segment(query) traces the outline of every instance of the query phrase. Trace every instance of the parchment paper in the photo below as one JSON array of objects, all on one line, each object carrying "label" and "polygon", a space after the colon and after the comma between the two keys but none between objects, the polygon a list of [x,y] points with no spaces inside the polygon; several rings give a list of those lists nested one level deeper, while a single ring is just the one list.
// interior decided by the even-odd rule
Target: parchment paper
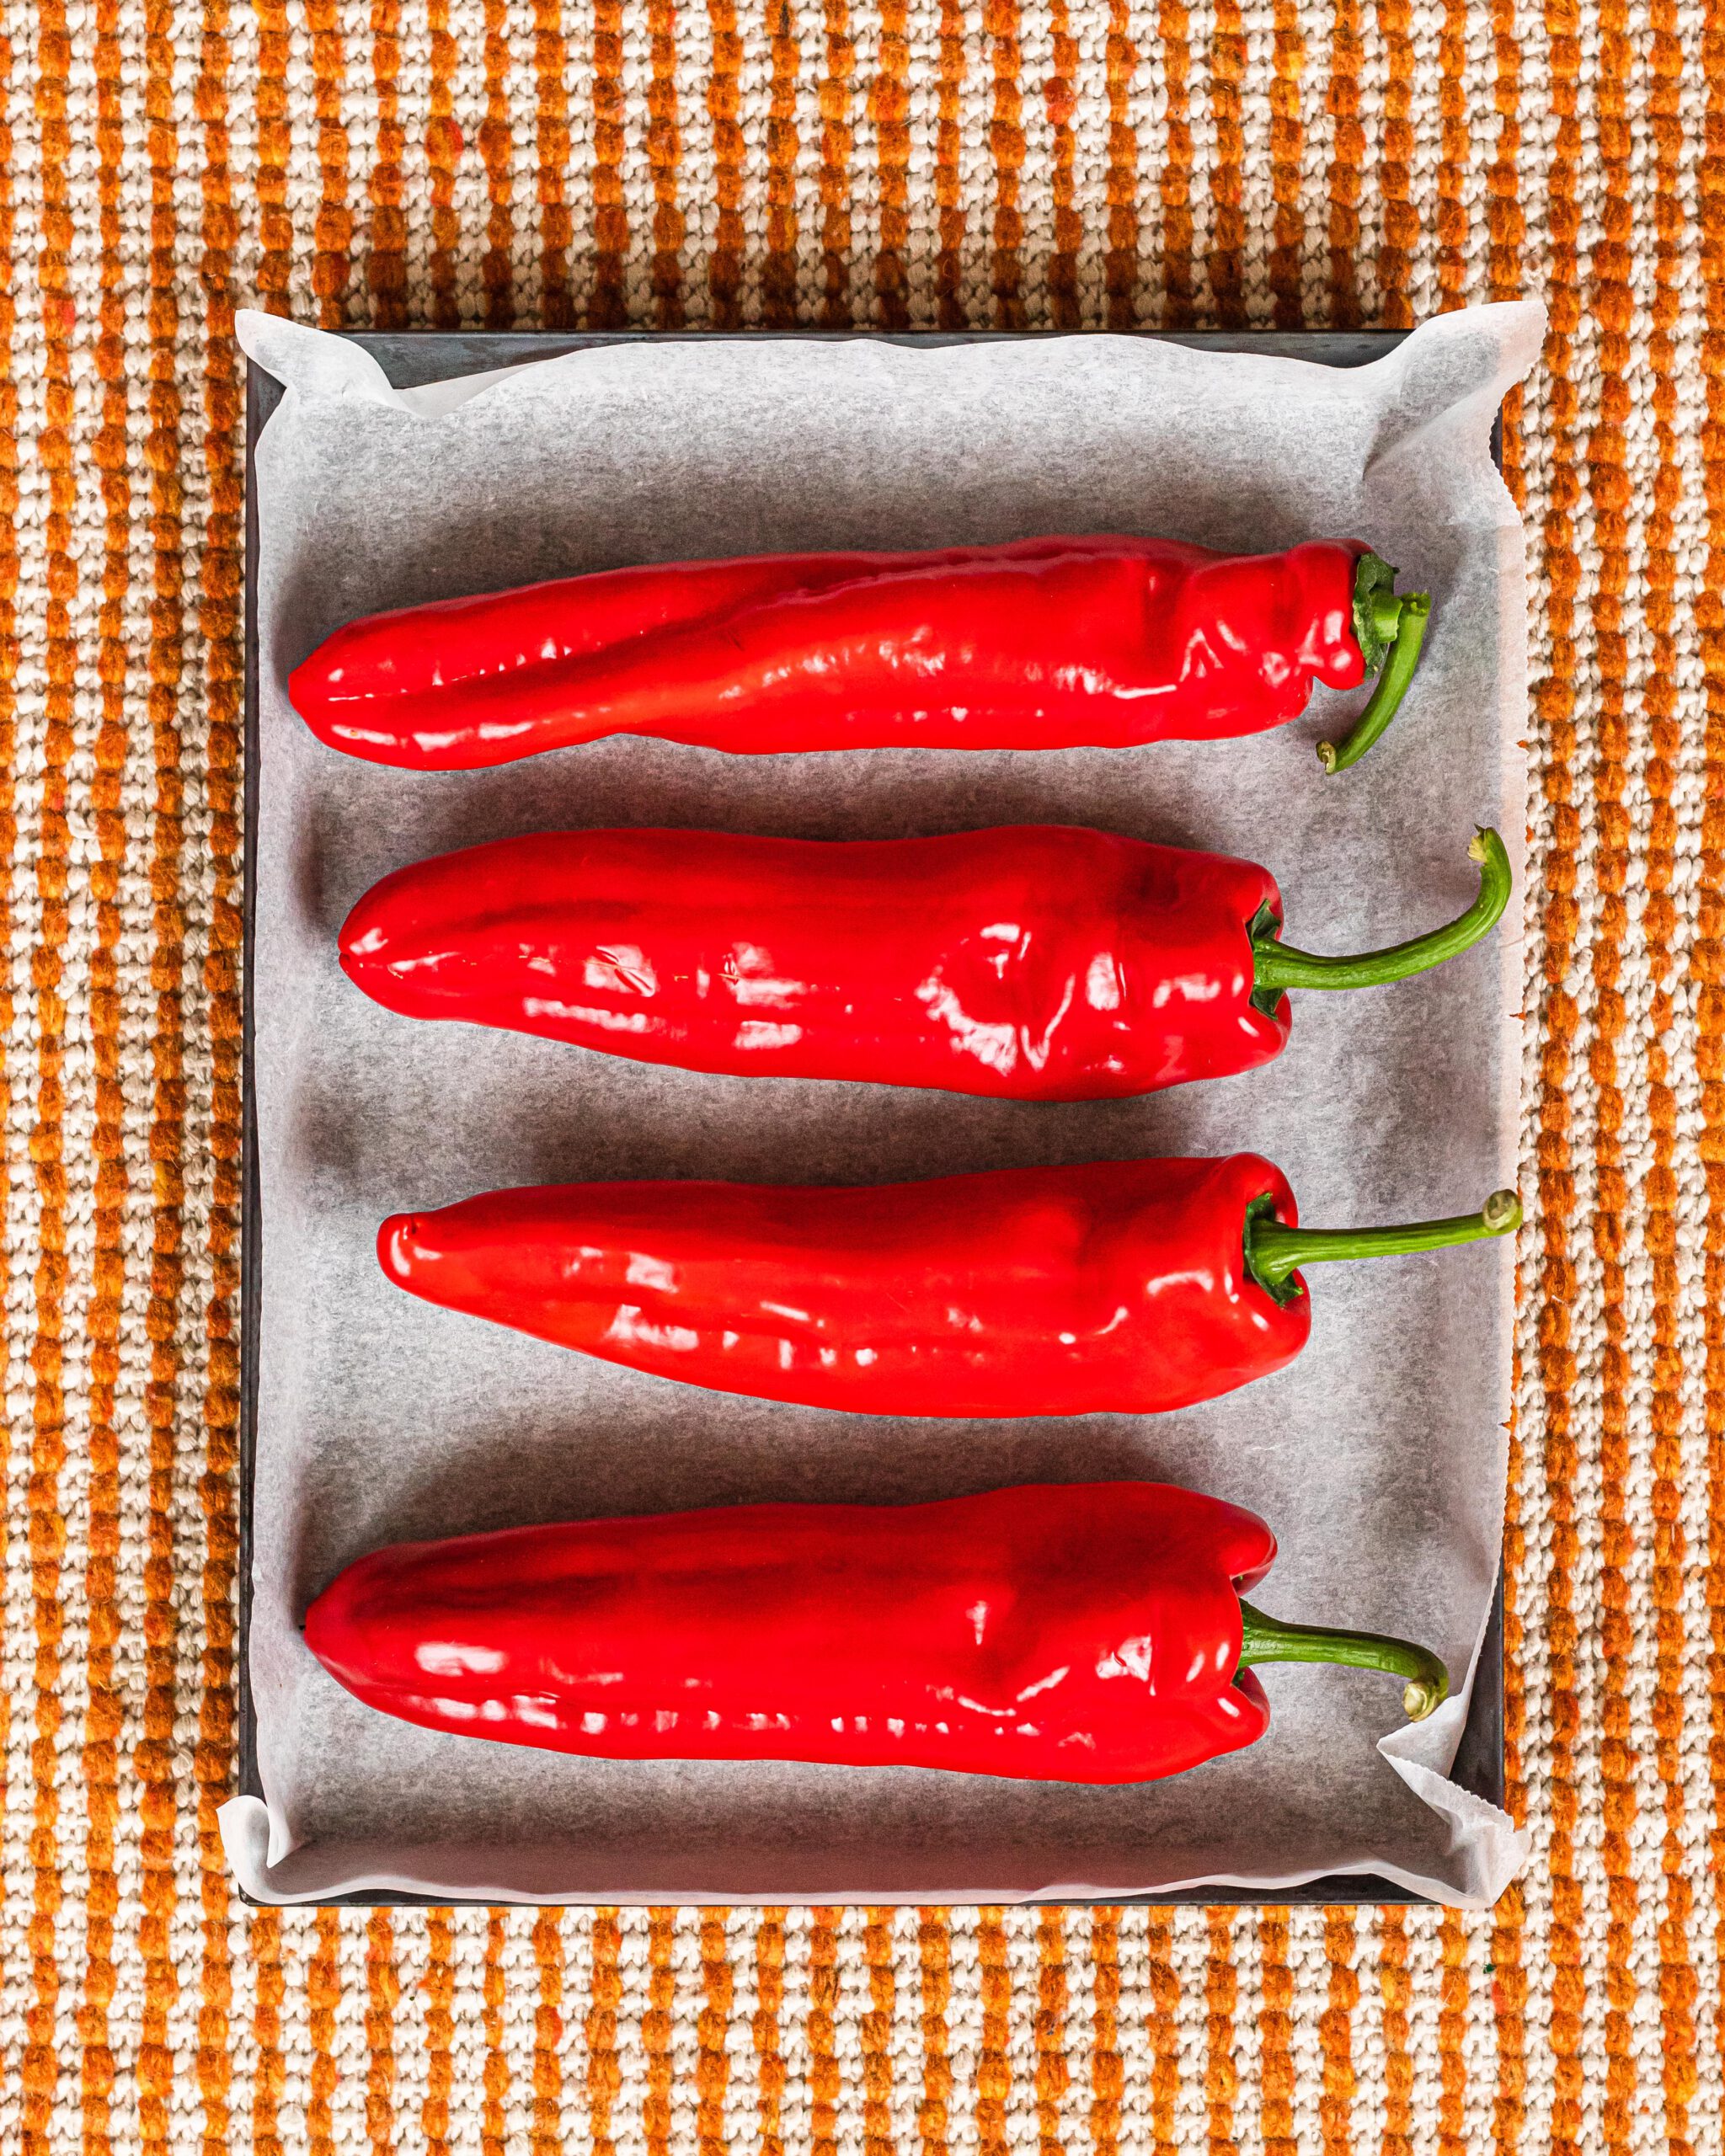
[{"label": "parchment paper", "polygon": [[[348,1561],[383,1543],[527,1522],[761,1499],[916,1500],[1033,1479],[1169,1478],[1252,1507],[1278,1530],[1282,1555],[1258,1599],[1274,1614],[1411,1634],[1470,1673],[1498,1568],[1504,1476],[1512,1251],[1503,1245],[1314,1273],[1314,1338],[1290,1369],[1208,1406],[1167,1417],[891,1422],[734,1399],[621,1371],[409,1299],[385,1281],[371,1254],[380,1216],[517,1182],[641,1176],[876,1181],[1021,1163],[1253,1148],[1281,1162],[1314,1224],[1410,1218],[1466,1209],[1514,1177],[1518,905],[1487,945],[1434,974],[1386,991],[1298,998],[1290,1049],[1267,1071],[1130,1102],[1049,1107],[878,1088],[686,1075],[473,1027],[418,1024],[374,1006],[339,973],[335,931],[372,880],[414,858],[510,832],[620,822],[876,837],[1017,820],[1070,819],[1263,860],[1282,880],[1290,942],[1322,950],[1382,945],[1451,916],[1476,888],[1465,847],[1476,820],[1524,833],[1522,535],[1487,451],[1493,413],[1538,350],[1539,310],[1521,304],[1448,315],[1359,371],[1100,336],[921,351],[872,343],[718,342],[614,348],[402,395],[355,346],[255,313],[239,318],[244,350],[288,387],[257,455],[262,703],[254,982],[264,1247],[250,1664],[264,1800],[237,1799],[222,1817],[236,1875],[266,1902],[379,1886],[498,1901],[986,1900],[1146,1892],[1199,1882],[1282,1886],[1325,1873],[1374,1871],[1456,1906],[1494,1899],[1521,1858],[1509,1820],[1447,1781],[1469,1684],[1426,1725],[1401,1726],[1398,1688],[1365,1673],[1270,1668],[1274,1728],[1258,1746],[1162,1785],[1093,1790],[900,1770],[588,1762],[422,1731],[358,1705],[315,1665],[296,1629],[305,1604]],[[1419,680],[1387,738],[1353,773],[1325,779],[1312,751],[1362,701],[1320,695],[1303,722],[1252,740],[1044,755],[902,751],[752,759],[619,739],[475,775],[414,776],[355,762],[317,744],[286,702],[286,672],[338,623],[371,610],[633,562],[793,548],[908,547],[1098,529],[1167,533],[1247,552],[1328,533],[1365,536],[1437,602]]]}]

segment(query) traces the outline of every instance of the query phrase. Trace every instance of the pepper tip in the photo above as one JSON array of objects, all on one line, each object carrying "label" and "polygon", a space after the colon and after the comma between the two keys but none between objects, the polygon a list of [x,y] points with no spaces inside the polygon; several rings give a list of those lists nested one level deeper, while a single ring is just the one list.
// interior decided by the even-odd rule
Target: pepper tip
[{"label": "pepper tip", "polygon": [[412,1213],[399,1213],[388,1215],[378,1227],[376,1246],[378,1264],[387,1278],[398,1286],[409,1286],[413,1275],[413,1263],[419,1225],[419,1216]]}]

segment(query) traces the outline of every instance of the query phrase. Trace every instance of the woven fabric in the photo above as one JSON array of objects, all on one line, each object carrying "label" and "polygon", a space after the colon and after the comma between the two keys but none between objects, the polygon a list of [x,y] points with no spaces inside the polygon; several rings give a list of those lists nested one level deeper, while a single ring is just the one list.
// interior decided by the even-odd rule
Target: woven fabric
[{"label": "woven fabric", "polygon": [[[1725,0],[14,0],[0,43],[0,421],[13,447],[0,479],[0,765],[8,1102],[0,2147],[25,2150],[661,2151],[1325,2151],[1718,2150],[1725,1589],[1725,1011],[1719,883],[1725,857]],[[231,1897],[213,1823],[233,1751],[242,386],[230,321],[242,302],[337,324],[1409,324],[1446,307],[1531,292],[1551,307],[1544,363],[1506,415],[1505,470],[1525,510],[1535,583],[1521,1353],[1509,1529],[1510,1802],[1532,1837],[1529,1872],[1493,1911],[248,1912]]]}]

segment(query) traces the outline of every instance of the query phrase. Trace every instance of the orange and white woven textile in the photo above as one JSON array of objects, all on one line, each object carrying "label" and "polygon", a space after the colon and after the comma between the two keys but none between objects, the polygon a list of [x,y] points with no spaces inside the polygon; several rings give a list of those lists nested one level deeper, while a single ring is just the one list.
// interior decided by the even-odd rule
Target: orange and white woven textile
[{"label": "orange and white woven textile", "polygon": [[[7,1105],[3,1786],[0,1800],[0,2150],[290,2152],[934,2156],[1030,2151],[1430,2156],[1722,2148],[1725,1646],[1725,0],[12,0],[0,40],[0,832]],[[339,324],[1405,325],[1459,303],[1528,294],[1551,310],[1544,362],[1507,415],[1504,461],[1530,540],[1534,712],[1520,1366],[1508,1538],[1509,1801],[1530,1833],[1531,1866],[1494,1911],[269,1912],[236,1903],[214,1824],[233,1758],[242,448],[237,304]]]}]

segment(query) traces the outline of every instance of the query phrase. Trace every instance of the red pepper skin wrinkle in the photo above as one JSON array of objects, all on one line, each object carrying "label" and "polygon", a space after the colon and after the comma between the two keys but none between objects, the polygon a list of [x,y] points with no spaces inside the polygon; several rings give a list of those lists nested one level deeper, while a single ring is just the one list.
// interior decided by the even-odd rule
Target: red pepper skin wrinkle
[{"label": "red pepper skin wrinkle", "polygon": [[1242,1637],[1238,1596],[1269,1566],[1276,1545],[1265,1524],[1239,1508],[1166,1485],[1120,1482],[1027,1486],[905,1507],[766,1504],[544,1526],[384,1549],[348,1566],[306,1614],[306,1643],[336,1679],[371,1707],[435,1730],[599,1758],[803,1761],[853,1766],[908,1766],[1087,1784],[1148,1781],[1252,1742],[1268,1725],[1268,1706],[1251,1671],[1236,1672]]},{"label": "red pepper skin wrinkle", "polygon": [[1287,1181],[1269,1162],[1244,1153],[1220,1159],[1156,1159],[1006,1170],[879,1187],[780,1186],[670,1181],[542,1186],[496,1191],[432,1212],[392,1215],[379,1230],[379,1262],[396,1283],[431,1301],[637,1369],[720,1391],[860,1413],[960,1417],[1156,1412],[1220,1396],[1283,1367],[1303,1348],[1311,1326],[1306,1294],[1280,1306],[1244,1270],[1247,1209],[1264,1195],[1290,1225],[1297,1213]]},{"label": "red pepper skin wrinkle", "polygon": [[914,744],[934,748],[1043,749],[1238,736],[1279,726],[1304,710],[1313,679],[1348,690],[1365,677],[1352,613],[1358,542],[1309,542],[1281,553],[1236,558],[1160,538],[1051,537],[919,553],[792,555],[612,569],[495,595],[446,600],[355,620],[329,636],[290,676],[290,700],[322,741],[368,760],[430,771],[479,768],[616,734],[636,734],[745,755]]},{"label": "red pepper skin wrinkle", "polygon": [[368,995],[401,1014],[510,1028],[652,1063],[734,1075],[858,1081],[1044,1102],[1119,1097],[1255,1068],[1279,1054],[1290,1032],[1287,997],[1268,1016],[1255,1006],[1252,924],[1263,905],[1281,914],[1274,879],[1252,863],[1072,827],[1020,826],[890,841],[825,842],[683,830],[592,830],[515,837],[412,865],[381,881],[355,907],[339,938],[343,968]]}]

